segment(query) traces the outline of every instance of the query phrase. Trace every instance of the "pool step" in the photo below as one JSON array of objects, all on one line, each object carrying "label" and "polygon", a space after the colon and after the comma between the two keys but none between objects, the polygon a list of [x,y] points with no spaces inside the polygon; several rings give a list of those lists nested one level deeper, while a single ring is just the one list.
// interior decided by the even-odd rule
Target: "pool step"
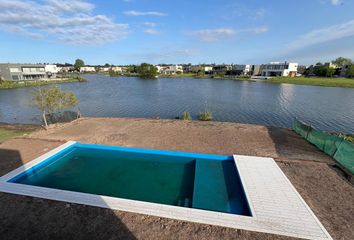
[{"label": "pool step", "polygon": [[194,185],[193,201],[192,206],[194,208],[205,209],[215,211],[225,212],[230,213],[235,213],[235,205],[237,205],[237,198],[234,194],[233,187],[235,187],[232,183],[235,176],[236,169],[232,161],[218,161],[200,160],[196,160],[196,165]]},{"label": "pool step", "polygon": [[183,207],[191,207],[191,200],[188,198],[184,198],[186,199],[180,199],[177,201],[177,205]]}]

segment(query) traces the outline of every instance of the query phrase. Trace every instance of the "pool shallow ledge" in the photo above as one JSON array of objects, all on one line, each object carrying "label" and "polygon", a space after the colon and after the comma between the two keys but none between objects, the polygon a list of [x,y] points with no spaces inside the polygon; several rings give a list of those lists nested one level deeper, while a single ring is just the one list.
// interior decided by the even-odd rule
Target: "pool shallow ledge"
[{"label": "pool shallow ledge", "polygon": [[[328,233],[278,166],[273,159],[238,155],[228,156],[155,150],[86,144],[70,141],[1,177],[0,182],[0,191],[10,193],[87,205],[174,219],[221,226],[239,229],[276,234],[287,236],[314,239],[332,239]],[[156,154],[164,156],[199,159],[202,164],[198,165],[198,161],[195,162],[195,174],[200,176],[194,182],[193,198],[198,196],[196,202],[199,209],[195,208],[175,206],[150,202],[72,191],[16,183],[29,174],[35,174],[53,159],[74,149],[76,147],[91,149],[98,149],[110,151],[119,151],[127,153]],[[204,170],[209,167],[213,168],[222,166],[224,175],[234,175],[230,168],[236,171],[244,193],[249,213],[243,215],[237,214],[241,209],[234,209],[235,204],[230,204],[229,208],[213,209],[209,201],[202,200],[211,196],[205,190],[198,192],[195,188],[204,189],[214,183],[210,179],[217,173]],[[232,184],[225,184],[223,191],[230,191]],[[223,165],[220,163],[228,163]]]}]

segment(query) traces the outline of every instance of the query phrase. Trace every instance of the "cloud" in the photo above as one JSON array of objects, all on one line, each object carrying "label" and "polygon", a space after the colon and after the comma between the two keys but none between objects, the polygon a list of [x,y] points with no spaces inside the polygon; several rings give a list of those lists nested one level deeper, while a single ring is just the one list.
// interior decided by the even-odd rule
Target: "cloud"
[{"label": "cloud", "polygon": [[233,36],[237,33],[236,32],[234,29],[228,28],[221,28],[217,29],[206,29],[193,31],[189,32],[189,35],[193,36],[202,41],[204,41],[211,42],[220,40],[228,37]]},{"label": "cloud", "polygon": [[305,47],[314,45],[331,41],[341,39],[347,37],[354,36],[354,20],[351,20],[351,21],[336,25],[333,25],[328,27],[315,30],[312,31],[307,33],[300,36],[295,40],[287,44],[288,49],[292,49],[292,50],[304,48]]},{"label": "cloud", "polygon": [[341,5],[343,3],[342,0],[330,0],[330,3],[335,6]]},{"label": "cloud", "polygon": [[144,22],[143,24],[146,26],[151,27],[155,27],[157,24],[154,22]]},{"label": "cloud", "polygon": [[227,28],[207,29],[198,30],[187,32],[187,35],[193,36],[194,37],[201,41],[209,42],[213,42],[226,39],[234,36],[238,34],[239,33],[249,33],[258,34],[267,32],[269,30],[265,27],[261,27],[259,28],[239,29],[239,30],[231,28]]},{"label": "cloud", "polygon": [[160,34],[160,32],[154,29],[147,29],[143,31],[146,33],[152,35],[156,35]]},{"label": "cloud", "polygon": [[70,1],[65,1],[51,0],[47,0],[47,4],[50,6],[51,6],[58,11],[67,12],[91,12],[95,7],[93,4],[86,2],[78,0]]},{"label": "cloud", "polygon": [[124,14],[128,16],[158,16],[162,17],[163,16],[167,16],[167,14],[162,12],[152,11],[143,12],[132,10],[130,11],[125,11]]},{"label": "cloud", "polygon": [[266,8],[249,8],[239,4],[240,3],[233,3],[222,7],[219,14],[223,17],[222,18],[227,20],[231,20],[235,18],[240,18],[238,17],[246,18],[252,20],[258,20],[262,19],[267,15],[268,11]]},{"label": "cloud", "polygon": [[83,0],[45,0],[40,3],[29,0],[0,0],[0,30],[7,31],[29,36],[33,38],[53,38],[69,44],[99,44],[116,41],[127,36],[128,25],[116,23],[116,22],[104,15],[95,15],[91,13],[96,6]]}]

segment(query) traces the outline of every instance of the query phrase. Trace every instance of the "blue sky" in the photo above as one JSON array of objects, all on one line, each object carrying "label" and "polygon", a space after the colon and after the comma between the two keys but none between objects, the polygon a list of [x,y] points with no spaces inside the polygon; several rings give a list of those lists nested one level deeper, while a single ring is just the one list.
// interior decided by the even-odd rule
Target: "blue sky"
[{"label": "blue sky", "polygon": [[0,0],[0,62],[24,62],[28,63],[47,62],[73,62],[77,58],[81,58],[88,64],[138,64],[142,62],[157,63],[262,63],[272,61],[295,61],[304,64],[328,61],[340,56],[354,58],[354,0],[249,0],[245,1],[227,0],[181,0],[177,1],[163,0],[109,0],[105,1],[87,0]]}]

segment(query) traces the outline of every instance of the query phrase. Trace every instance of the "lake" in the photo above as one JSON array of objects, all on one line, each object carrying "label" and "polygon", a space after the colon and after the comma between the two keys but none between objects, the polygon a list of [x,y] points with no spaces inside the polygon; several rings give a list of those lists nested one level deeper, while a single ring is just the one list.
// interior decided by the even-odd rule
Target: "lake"
[{"label": "lake", "polygon": [[[178,116],[184,111],[189,111],[194,119],[197,119],[199,112],[207,109],[213,112],[214,121],[222,121],[257,124],[282,127],[291,127],[293,119],[297,117],[321,130],[348,133],[354,133],[354,89],[346,88],[307,86],[284,84],[273,84],[258,82],[214,79],[172,78],[161,78],[157,80],[145,80],[133,77],[112,77],[100,75],[84,75],[88,82],[80,83],[65,83],[59,85],[61,89],[75,92],[80,102],[79,107],[83,116],[92,117],[124,117],[161,118],[172,119]],[[28,123],[37,124],[41,123],[41,113],[31,105],[30,101],[34,88],[17,88],[19,89],[0,90],[0,122],[15,123]]]}]

